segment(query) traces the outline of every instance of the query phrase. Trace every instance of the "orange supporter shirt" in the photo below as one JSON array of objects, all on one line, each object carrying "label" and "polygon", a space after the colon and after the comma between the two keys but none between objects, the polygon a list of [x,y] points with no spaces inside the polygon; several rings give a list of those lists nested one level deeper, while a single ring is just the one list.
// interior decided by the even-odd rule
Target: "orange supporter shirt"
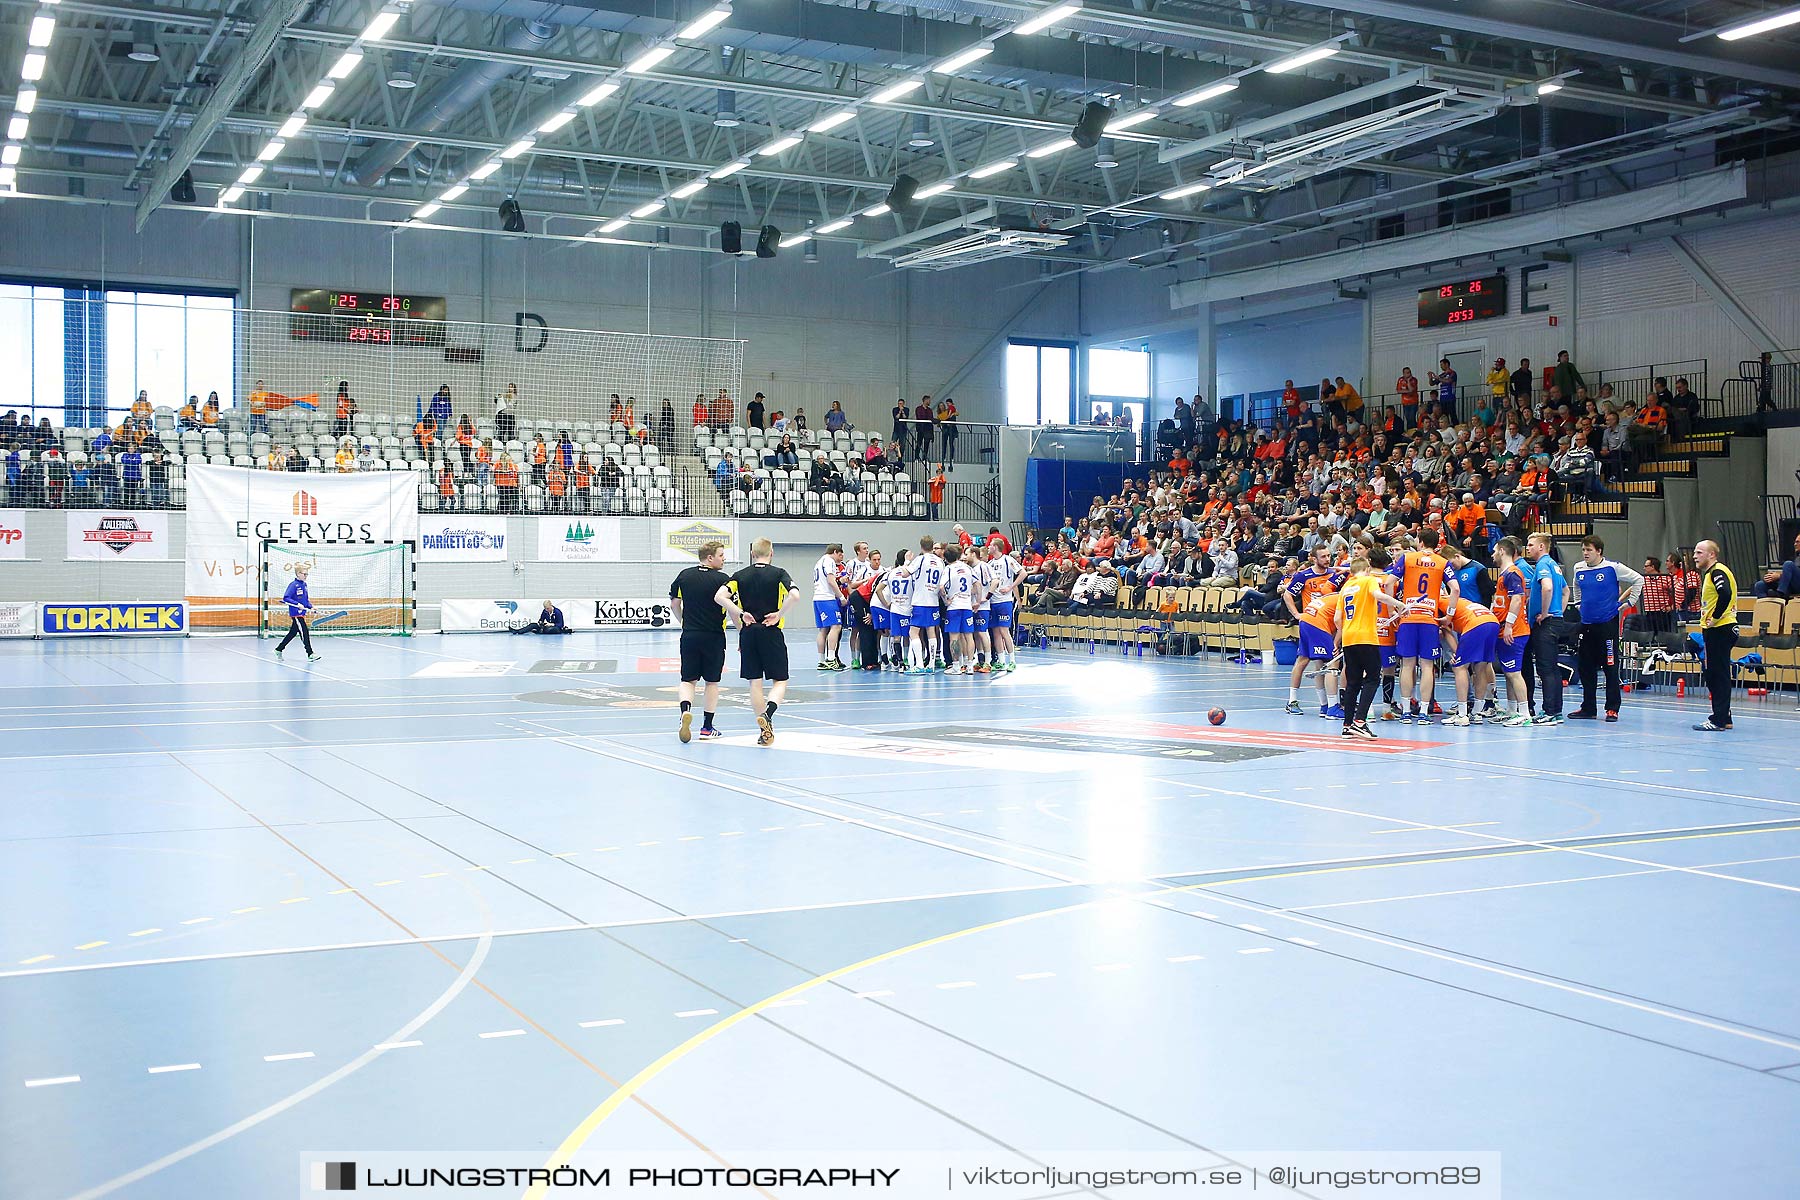
[{"label": "orange supporter shirt", "polygon": [[485,445],[478,448],[475,453],[475,460],[485,465],[493,463],[493,455],[491,449]]},{"label": "orange supporter shirt", "polygon": [[516,465],[508,461],[502,461],[494,470],[495,485],[502,487],[516,487],[518,482],[518,471]]},{"label": "orange supporter shirt", "polygon": [[585,490],[591,488],[593,473],[591,467],[585,464],[578,463],[574,471],[575,485],[578,490]]},{"label": "orange supporter shirt", "polygon": [[566,490],[567,476],[563,468],[557,465],[551,465],[547,474],[547,486],[550,496],[562,496]]},{"label": "orange supporter shirt", "polygon": [[338,397],[336,412],[337,419],[347,419],[349,415],[350,398],[346,395]]},{"label": "orange supporter shirt", "polygon": [[548,457],[546,444],[540,441],[534,445],[532,453],[533,455],[532,461],[534,465],[542,465],[546,463]]},{"label": "orange supporter shirt", "polygon": [[932,477],[928,483],[930,503],[937,504],[942,502],[943,494],[946,480],[944,476],[940,474]]}]

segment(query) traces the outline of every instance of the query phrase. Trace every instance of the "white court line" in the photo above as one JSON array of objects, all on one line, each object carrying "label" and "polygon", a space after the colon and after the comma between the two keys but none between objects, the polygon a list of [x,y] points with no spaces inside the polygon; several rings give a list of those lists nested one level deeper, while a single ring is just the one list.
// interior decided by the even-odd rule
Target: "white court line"
[{"label": "white court line", "polygon": [[32,1088],[80,1083],[81,1079],[80,1075],[67,1075],[69,1076],[50,1077],[24,1080],[25,1088]]},{"label": "white court line", "polygon": [[493,1039],[508,1038],[525,1035],[526,1030],[518,1028],[503,1030],[483,1032],[478,1034],[479,1039]]},{"label": "white court line", "polygon": [[616,1026],[625,1024],[625,1020],[617,1018],[578,1022],[579,1028],[595,1028]]},{"label": "white court line", "polygon": [[310,1059],[315,1057],[314,1052],[305,1051],[303,1052],[293,1052],[263,1056],[263,1062],[277,1062]]},{"label": "white court line", "polygon": [[378,1043],[372,1048],[379,1051],[384,1051],[403,1048],[410,1048],[423,1046],[423,1042],[419,1040],[402,1040]]},{"label": "white court line", "polygon": [[682,1019],[716,1015],[718,1010],[711,1008],[703,1008],[699,1009],[679,1011],[672,1014],[677,1018],[682,1018]]},{"label": "white court line", "polygon": [[148,1074],[159,1074],[200,1070],[203,1066],[199,1063],[184,1063],[150,1067],[146,1070]]}]

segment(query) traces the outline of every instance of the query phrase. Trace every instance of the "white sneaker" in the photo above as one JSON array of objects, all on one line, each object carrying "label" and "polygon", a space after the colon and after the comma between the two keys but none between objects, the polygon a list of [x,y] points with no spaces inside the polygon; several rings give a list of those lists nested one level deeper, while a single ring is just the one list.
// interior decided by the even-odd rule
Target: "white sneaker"
[{"label": "white sneaker", "polygon": [[1461,727],[1469,727],[1472,723],[1471,718],[1467,715],[1459,712],[1443,721],[1446,726]]}]

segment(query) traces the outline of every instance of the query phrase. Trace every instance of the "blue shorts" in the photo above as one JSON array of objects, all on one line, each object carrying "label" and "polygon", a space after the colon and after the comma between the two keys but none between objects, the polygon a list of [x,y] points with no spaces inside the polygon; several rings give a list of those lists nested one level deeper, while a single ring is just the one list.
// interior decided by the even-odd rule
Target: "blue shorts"
[{"label": "blue shorts", "polygon": [[974,613],[968,609],[953,609],[948,610],[945,628],[948,633],[968,633],[974,631]]},{"label": "blue shorts", "polygon": [[991,616],[990,609],[984,608],[975,610],[973,623],[975,632],[987,632],[990,627]]},{"label": "blue shorts", "polygon": [[1499,626],[1495,623],[1476,627],[1459,636],[1456,654],[1451,663],[1452,667],[1470,667],[1475,665],[1492,663],[1495,659],[1495,653],[1498,642]]},{"label": "blue shorts", "polygon": [[1010,630],[1013,624],[1014,602],[1010,601],[992,601],[991,608],[990,627],[994,629]]},{"label": "blue shorts", "polygon": [[815,624],[817,628],[822,629],[838,626],[842,623],[841,609],[837,600],[814,600]]},{"label": "blue shorts", "polygon": [[1300,637],[1299,656],[1306,659],[1325,661],[1337,656],[1333,634],[1302,621],[1299,627]]},{"label": "blue shorts", "polygon": [[936,605],[922,606],[915,604],[911,614],[910,623],[910,628],[936,628],[939,624],[939,611]]},{"label": "blue shorts", "polygon": [[1381,645],[1380,649],[1381,655],[1381,666],[1383,670],[1397,666],[1400,656],[1397,647],[1393,646]]},{"label": "blue shorts", "polygon": [[1495,662],[1498,670],[1505,674],[1517,674],[1522,672],[1524,658],[1528,644],[1528,637],[1515,635],[1515,639],[1510,645],[1499,638],[1496,633]]},{"label": "blue shorts", "polygon": [[870,625],[877,634],[888,632],[892,614],[887,609],[872,605],[870,609]]},{"label": "blue shorts", "polygon": [[904,637],[910,625],[911,611],[889,611],[887,615],[888,623],[885,631],[895,636]]},{"label": "blue shorts", "polygon": [[1397,630],[1397,648],[1400,658],[1416,658],[1435,662],[1439,659],[1441,643],[1439,629],[1436,623],[1413,622],[1400,624]]}]

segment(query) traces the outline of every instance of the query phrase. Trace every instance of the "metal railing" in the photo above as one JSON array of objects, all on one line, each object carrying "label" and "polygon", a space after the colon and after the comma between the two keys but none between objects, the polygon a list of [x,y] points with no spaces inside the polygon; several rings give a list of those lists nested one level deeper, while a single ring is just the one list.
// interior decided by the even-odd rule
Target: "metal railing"
[{"label": "metal railing", "polygon": [[1760,413],[1793,411],[1800,408],[1800,362],[1791,361],[1800,356],[1800,350],[1779,350],[1774,355],[1789,358],[1788,362],[1771,362],[1766,365],[1759,360],[1743,360],[1738,365],[1739,377],[1724,381],[1717,401],[1706,401],[1705,410],[1708,416],[1730,420],[1753,417]]}]

